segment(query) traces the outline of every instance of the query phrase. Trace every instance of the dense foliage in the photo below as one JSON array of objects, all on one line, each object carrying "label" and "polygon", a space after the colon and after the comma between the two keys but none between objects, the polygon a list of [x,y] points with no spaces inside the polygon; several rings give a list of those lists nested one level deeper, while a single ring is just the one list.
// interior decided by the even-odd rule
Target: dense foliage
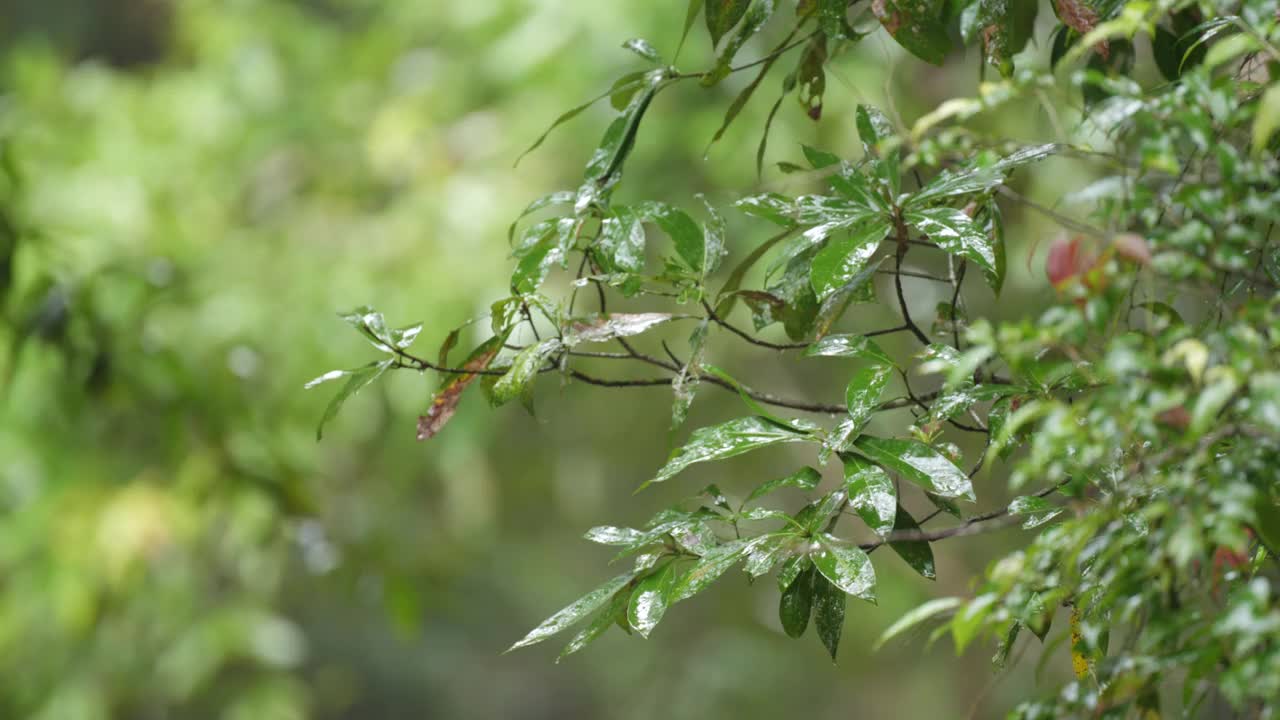
[{"label": "dense foliage", "polygon": [[[933,599],[886,630],[884,641],[928,621],[959,647],[990,640],[1000,667],[1029,642],[1069,643],[1075,679],[1059,691],[1022,704],[1016,716],[1139,716],[1214,702],[1270,718],[1280,693],[1279,509],[1280,411],[1280,248],[1271,238],[1279,196],[1280,28],[1275,1],[1063,0],[1041,3],[992,0],[801,0],[693,0],[680,23],[689,43],[701,17],[718,58],[708,70],[679,70],[680,48],[664,53],[639,38],[624,44],[652,68],[626,74],[599,98],[617,110],[578,184],[535,200],[511,228],[512,290],[482,318],[490,337],[464,355],[455,330],[429,358],[411,349],[424,326],[398,328],[368,307],[343,316],[382,354],[368,365],[317,377],[342,383],[320,427],[355,393],[394,369],[434,372],[441,385],[417,427],[418,438],[448,444],[446,425],[473,384],[496,406],[518,400],[530,410],[552,383],[671,388],[674,451],[647,483],[696,482],[697,465],[789,443],[808,445],[814,461],[783,477],[744,478],[733,488],[708,485],[638,528],[599,526],[586,539],[616,547],[625,570],[549,618],[512,647],[532,645],[583,622],[561,654],[575,653],[613,627],[647,637],[670,610],[740,565],[751,579],[775,574],[781,628],[797,638],[810,626],[834,659],[851,597],[874,603],[883,545],[927,579],[935,576],[934,543],[1015,525],[1037,529],[1023,549],[994,559],[970,595]],[[863,151],[850,159],[805,145],[802,162],[770,162],[765,124],[756,166],[802,192],[751,192],[726,209],[692,197],[626,198],[624,172],[653,123],[679,122],[677,108],[652,116],[670,88],[693,83],[712,88],[741,72],[750,75],[711,142],[720,139],[772,71],[789,65],[769,122],[793,94],[808,117],[856,131]],[[849,47],[883,32],[920,60],[942,65],[962,43],[978,47],[985,81],[908,123],[889,109],[860,105],[852,117],[823,116],[828,71]],[[1011,206],[1042,214],[1063,228],[1043,253],[1054,305],[1039,317],[983,317],[968,310],[985,293],[1000,294],[1007,270],[1004,214]],[[849,377],[841,399],[788,397],[720,368],[707,348],[712,335],[732,337],[796,366],[842,363]],[[1093,179],[1066,199],[1080,214],[1034,202],[1018,191],[1020,175],[1039,164],[1085,165]],[[739,394],[744,414],[685,433],[690,405],[715,388]],[[1014,139],[984,131],[985,118],[1030,107],[1045,112],[1040,136]],[[778,28],[775,49],[749,62],[737,57],[754,35]],[[883,328],[859,322],[872,303],[893,307],[900,321]],[[769,240],[749,245],[732,240],[748,222],[773,226]],[[782,487],[809,494],[797,507],[771,502]],[[844,482],[826,488],[817,467],[841,466]],[[555,125],[570,121],[590,104],[567,111]]]}]

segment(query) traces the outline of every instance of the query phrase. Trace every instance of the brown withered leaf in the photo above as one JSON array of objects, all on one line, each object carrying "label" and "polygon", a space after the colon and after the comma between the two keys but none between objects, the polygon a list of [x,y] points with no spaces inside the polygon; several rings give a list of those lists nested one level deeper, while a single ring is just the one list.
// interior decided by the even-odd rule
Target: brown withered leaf
[{"label": "brown withered leaf", "polygon": [[[453,416],[465,390],[478,376],[474,374],[460,374],[453,376],[442,385],[434,397],[426,413],[418,418],[417,429],[417,439],[421,441],[434,437]],[[501,349],[503,338],[494,337],[477,347],[468,358],[462,369],[470,371],[478,371],[486,369]]]}]

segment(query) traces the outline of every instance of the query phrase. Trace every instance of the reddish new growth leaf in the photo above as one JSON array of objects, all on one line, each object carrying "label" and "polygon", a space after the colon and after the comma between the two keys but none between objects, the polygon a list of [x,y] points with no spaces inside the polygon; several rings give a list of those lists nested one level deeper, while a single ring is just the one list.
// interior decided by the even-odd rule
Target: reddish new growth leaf
[{"label": "reddish new growth leaf", "polygon": [[1095,265],[1095,258],[1092,252],[1086,247],[1084,237],[1075,236],[1068,240],[1058,240],[1051,246],[1046,263],[1046,273],[1052,285],[1058,289],[1062,289],[1085,273]]},{"label": "reddish new growth leaf", "polygon": [[[457,374],[444,383],[436,394],[426,414],[419,417],[417,425],[417,440],[426,440],[434,437],[453,416],[461,399],[463,393],[476,378],[476,374]],[[493,338],[480,346],[472,354],[462,369],[472,371],[485,370],[497,354],[501,346],[501,339]]]},{"label": "reddish new growth leaf", "polygon": [[895,10],[890,12],[886,7],[886,0],[873,0],[871,7],[873,13],[881,22],[890,35],[896,35],[901,26],[901,15]]},{"label": "reddish new growth leaf", "polygon": [[1135,263],[1143,266],[1151,264],[1152,256],[1148,243],[1142,236],[1132,233],[1124,233],[1114,237],[1112,246],[1118,255]]},{"label": "reddish new growth leaf", "polygon": [[1160,412],[1156,417],[1157,422],[1179,430],[1184,430],[1191,425],[1191,417],[1189,412],[1184,405],[1180,405]]},{"label": "reddish new growth leaf", "polygon": [[[1059,17],[1064,24],[1081,35],[1086,35],[1098,25],[1099,17],[1095,10],[1080,0],[1055,0],[1055,5]],[[1103,40],[1094,47],[1104,59],[1109,59],[1109,41]]]}]

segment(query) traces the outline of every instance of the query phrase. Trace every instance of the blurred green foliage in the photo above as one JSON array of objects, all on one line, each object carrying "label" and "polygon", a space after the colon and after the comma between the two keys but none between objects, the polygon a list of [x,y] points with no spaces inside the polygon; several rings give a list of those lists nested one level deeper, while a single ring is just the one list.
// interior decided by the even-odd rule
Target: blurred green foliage
[{"label": "blurred green foliage", "polygon": [[[928,712],[975,693],[963,670],[906,649],[863,660],[849,652],[839,670],[809,653],[776,662],[785,639],[747,594],[710,597],[640,648],[552,667],[539,655],[498,655],[540,614],[595,578],[601,553],[575,538],[634,488],[667,443],[603,422],[551,427],[518,414],[459,413],[444,443],[415,446],[412,420],[429,399],[431,379],[398,376],[352,400],[330,430],[342,440],[316,445],[313,426],[327,399],[301,390],[303,381],[364,351],[332,312],[374,302],[393,319],[425,318],[430,342],[505,292],[505,225],[531,197],[573,179],[606,114],[593,108],[512,171],[511,162],[552,118],[639,64],[619,43],[641,33],[668,52],[677,41],[679,2],[607,4],[474,0],[463,3],[287,2],[18,2],[5,25],[0,93],[1,203],[9,243],[0,344],[0,716],[51,718],[529,717],[766,716],[797,708],[842,716],[853,702],[867,714]],[[688,92],[654,107],[655,123],[632,163],[637,189],[707,190],[753,170],[751,131],[732,129],[709,164],[699,159],[729,95]],[[909,570],[850,631],[864,644],[898,611],[926,597]],[[799,136],[851,147],[854,139],[788,108],[774,127],[776,148]],[[164,49],[138,57],[103,49],[113,32],[103,17],[157,22],[136,44]],[[848,61],[846,81],[882,98],[884,50]],[[667,398],[631,395],[625,412],[663,427]],[[551,401],[582,417],[615,416],[589,391]],[[768,107],[748,106],[741,128],[758,125]],[[904,697],[890,688],[922,684],[937,691]],[[616,512],[620,525],[646,514],[644,507]],[[689,57],[710,57],[706,46],[690,40]],[[900,102],[925,106],[929,88]]]},{"label": "blurred green foliage", "polygon": [[[776,618],[776,590],[735,577],[675,613],[645,642],[608,636],[587,656],[555,666],[539,653],[498,655],[548,611],[607,577],[609,552],[576,539],[592,524],[634,525],[689,492],[670,485],[630,498],[668,452],[669,393],[585,388],[542,393],[537,414],[483,412],[475,392],[438,442],[416,444],[413,421],[428,405],[437,378],[395,372],[350,400],[317,445],[314,427],[329,398],[301,386],[329,368],[355,366],[369,349],[334,313],[372,303],[395,325],[424,319],[424,348],[508,293],[507,225],[530,200],[553,188],[573,187],[613,112],[606,104],[586,110],[513,170],[512,162],[558,115],[647,64],[619,45],[641,35],[668,57],[679,43],[684,0],[590,4],[568,0],[387,3],[370,0],[11,0],[0,28],[0,666],[0,717],[70,718],[664,717],[912,717],[996,714],[1071,673],[1067,650],[1050,648],[1042,674],[1027,662],[992,680],[982,647],[969,663],[903,643],[871,653],[872,640],[899,615],[934,595],[967,595],[970,579],[1011,538],[983,537],[936,548],[938,581],[926,582],[903,563],[880,575],[879,606],[861,605],[847,619],[840,666],[792,646]],[[652,104],[622,192],[634,200],[704,193],[719,208],[751,192],[802,186],[771,172],[756,180],[755,144],[782,81],[772,77],[718,144],[707,146],[746,79],[733,75],[711,92],[679,87]],[[774,124],[766,164],[802,160],[799,142],[855,155],[854,107],[867,101],[914,120],[974,81],[979,60],[940,69],[925,65],[879,34],[832,61],[818,124],[812,98],[785,100]],[[1049,224],[1011,211],[1009,278],[1001,305],[975,300],[975,315],[1020,317],[1050,301],[1027,256]],[[838,369],[795,370],[721,342],[717,358],[795,392],[844,384]],[[702,474],[741,498],[761,475],[787,475],[800,457],[781,450],[767,458],[734,459]],[[1014,139],[1042,135],[1058,118],[1029,101],[972,121]],[[1021,180],[1020,192],[1050,204],[1090,173],[1065,162]],[[699,400],[689,426],[707,425],[738,401],[728,393]],[[758,245],[769,231],[730,218],[729,252]],[[704,36],[691,36],[683,55],[691,68],[715,65]],[[749,39],[740,56],[761,56],[781,38],[769,32]],[[483,340],[488,329],[471,325],[455,355]]]}]

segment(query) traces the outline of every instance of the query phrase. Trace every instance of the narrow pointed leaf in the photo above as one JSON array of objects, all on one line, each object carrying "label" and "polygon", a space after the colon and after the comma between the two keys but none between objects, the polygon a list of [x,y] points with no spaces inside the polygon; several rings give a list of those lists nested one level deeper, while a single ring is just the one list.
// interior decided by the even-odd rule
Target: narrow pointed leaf
[{"label": "narrow pointed leaf", "polygon": [[[390,359],[375,362],[358,369],[349,371],[334,371],[343,373],[349,379],[329,403],[317,426],[316,435],[317,442],[322,438],[324,426],[335,417],[349,398],[379,378],[395,361]],[[333,373],[329,373],[309,383],[307,387],[311,387],[333,377]]]},{"label": "narrow pointed leaf", "polygon": [[760,448],[781,443],[799,442],[811,439],[811,434],[780,425],[765,418],[753,416],[734,420],[714,426],[702,428],[694,432],[688,443],[676,451],[651,482],[663,482],[692,464],[728,458]]},{"label": "narrow pointed leaf", "polygon": [[[474,374],[455,374],[443,383],[433,398],[425,414],[418,418],[417,429],[417,440],[425,440],[434,437],[454,415],[465,390],[479,376]],[[497,355],[505,339],[505,334],[490,339],[475,349],[463,364],[462,369],[473,371],[485,370]]]},{"label": "narrow pointed leaf", "polygon": [[615,313],[604,315],[596,315],[586,320],[572,323],[563,343],[570,347],[583,343],[601,342],[621,337],[629,337],[643,333],[654,327],[670,321],[673,317],[670,313]]},{"label": "narrow pointed leaf", "polygon": [[957,597],[947,597],[931,600],[908,612],[891,625],[876,641],[873,646],[873,650],[877,650],[890,640],[912,628],[936,616],[953,611],[963,604],[962,599]]},{"label": "narrow pointed leaf", "polygon": [[806,490],[812,490],[817,487],[821,480],[821,475],[816,469],[806,466],[792,474],[763,483],[750,493],[743,504],[748,504],[782,487],[794,487]]},{"label": "narrow pointed leaf", "polygon": [[780,596],[779,609],[779,618],[782,626],[787,635],[793,638],[800,638],[807,628],[812,610],[814,577],[817,573],[813,567],[809,566],[793,579]]},{"label": "narrow pointed leaf", "polygon": [[718,46],[721,38],[742,19],[751,3],[751,0],[705,0],[705,18],[707,27],[713,47]]},{"label": "narrow pointed leaf", "polygon": [[833,662],[835,662],[842,633],[847,603],[847,596],[843,590],[822,576],[816,576],[813,583],[813,613],[815,628],[819,638],[829,653]]},{"label": "narrow pointed leaf", "polygon": [[704,589],[738,562],[749,552],[754,542],[760,542],[758,538],[752,541],[741,540],[729,542],[719,546],[700,558],[696,564],[683,576],[676,581],[670,592],[669,602],[673,603],[691,597]]},{"label": "narrow pointed leaf", "polygon": [[843,334],[827,336],[809,346],[804,353],[806,357],[852,357],[872,360],[878,363],[889,365],[894,365],[893,359],[871,339],[864,336]]},{"label": "narrow pointed leaf", "polygon": [[632,581],[635,573],[625,573],[610,580],[554,614],[510,647],[506,652],[538,643],[549,638],[575,624],[603,606],[609,601],[616,592]]},{"label": "narrow pointed leaf", "polygon": [[[889,545],[904,561],[925,578],[936,579],[936,573],[933,553],[928,542],[922,541],[895,541]],[[914,531],[919,530],[919,525],[909,513],[899,505],[897,508],[894,531]]]},{"label": "narrow pointed leaf", "polygon": [[656,49],[646,40],[642,38],[633,38],[624,42],[622,47],[633,52],[646,60],[657,63],[661,62],[660,56]]},{"label": "narrow pointed leaf", "polygon": [[598,613],[589,625],[574,636],[557,657],[556,662],[560,662],[564,658],[581,650],[599,637],[618,621],[620,617],[625,615],[628,597],[626,593],[620,592],[614,594],[608,605]]}]

